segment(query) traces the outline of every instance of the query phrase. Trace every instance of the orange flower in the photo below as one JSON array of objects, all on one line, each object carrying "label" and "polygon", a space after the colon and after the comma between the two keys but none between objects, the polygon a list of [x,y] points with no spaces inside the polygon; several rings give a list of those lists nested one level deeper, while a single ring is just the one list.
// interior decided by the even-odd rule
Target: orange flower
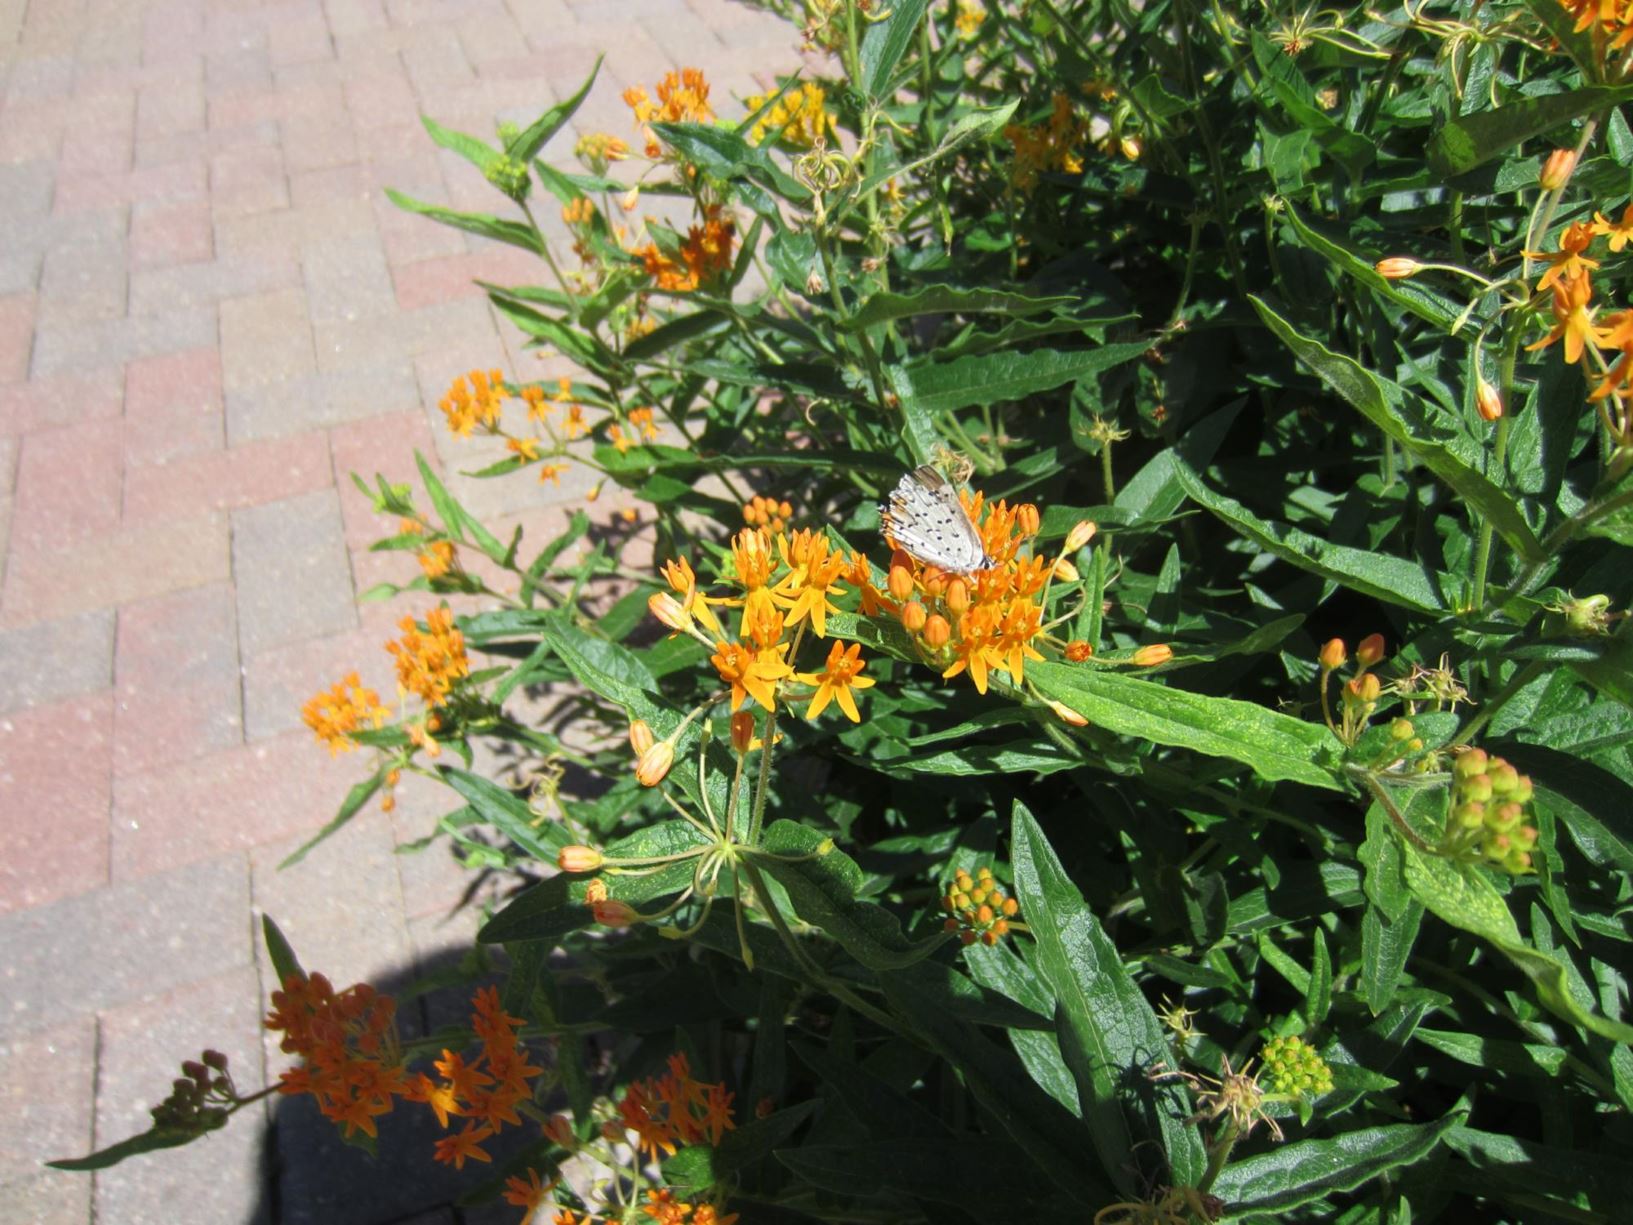
[{"label": "orange flower", "polygon": [[663,1076],[632,1083],[619,1104],[620,1119],[626,1129],[635,1133],[639,1150],[656,1159],[660,1151],[672,1156],[680,1146],[699,1143],[707,1137],[715,1144],[723,1132],[734,1128],[731,1105],[733,1097],[721,1084],[705,1084],[693,1079],[685,1054],[677,1054],[669,1059],[669,1069]]},{"label": "orange flower", "polygon": [[789,541],[778,538],[784,561],[792,567],[792,571],[777,586],[773,594],[778,601],[789,608],[788,623],[795,626],[808,615],[818,638],[825,637],[825,613],[840,611],[829,599],[830,592],[850,567],[844,555],[830,555],[827,535],[801,531]]},{"label": "orange flower", "polygon": [[472,370],[466,375],[455,379],[439,404],[451,431],[461,437],[468,437],[476,425],[481,424],[486,429],[494,429],[498,424],[504,392],[502,371],[496,369],[488,371]]},{"label": "orange flower", "polygon": [[833,701],[837,700],[839,706],[852,722],[860,722],[860,715],[851,690],[872,687],[876,682],[871,678],[859,676],[861,669],[867,665],[859,658],[860,644],[852,643],[848,648],[836,641],[831,647],[823,673],[817,674],[800,674],[797,679],[818,687],[806,713],[806,719],[814,719]]},{"label": "orange flower", "polygon": [[1584,348],[1601,340],[1601,334],[1594,324],[1593,311],[1589,306],[1591,290],[1587,275],[1563,284],[1555,284],[1553,288],[1553,312],[1556,320],[1554,328],[1541,340],[1526,347],[1527,351],[1541,350],[1564,338],[1564,358],[1568,364],[1575,364],[1580,358]]},{"label": "orange flower", "polygon": [[320,693],[305,704],[302,712],[303,720],[319,739],[327,744],[332,755],[356,748],[356,743],[351,735],[367,722],[377,729],[389,718],[389,711],[381,705],[376,691],[361,685],[358,673],[350,672],[327,693]]},{"label": "orange flower", "polygon": [[1594,212],[1593,232],[1608,238],[1608,247],[1614,253],[1620,253],[1631,239],[1633,241],[1633,202],[1630,202],[1617,222],[1612,223],[1599,213]]},{"label": "orange flower", "polygon": [[506,1179],[504,1198],[507,1203],[524,1208],[528,1211],[517,1225],[528,1225],[534,1214],[544,1203],[545,1199],[557,1184],[557,1179],[553,1178],[546,1182],[542,1180],[537,1170],[529,1167],[526,1172],[526,1177],[512,1176]]},{"label": "orange flower", "polygon": [[416,553],[416,558],[427,577],[433,579],[443,576],[453,569],[456,560],[455,547],[451,541],[445,540],[430,542]]},{"label": "orange flower", "polygon": [[770,551],[770,537],[764,529],[746,529],[732,538],[731,544],[734,567],[738,582],[745,588],[752,591],[769,583],[773,563]]},{"label": "orange flower", "polygon": [[775,706],[776,681],[792,674],[793,668],[781,659],[787,645],[781,645],[773,650],[755,652],[742,642],[718,642],[716,653],[710,658],[722,680],[731,685],[732,711],[738,710],[747,696],[751,696],[768,710]]},{"label": "orange flower", "polygon": [[491,1126],[470,1122],[459,1133],[435,1142],[434,1159],[441,1163],[454,1165],[456,1169],[462,1169],[464,1162],[468,1159],[491,1163],[491,1157],[480,1147],[481,1143],[493,1135],[495,1131]]},{"label": "orange flower", "polygon": [[953,645],[955,660],[943,673],[944,679],[949,679],[967,670],[980,693],[987,693],[989,669],[1003,667],[1003,659],[997,649],[998,630],[995,606],[983,604],[965,613],[958,621],[958,639]]},{"label": "orange flower", "polygon": [[1587,279],[1588,271],[1600,268],[1599,261],[1587,258],[1584,254],[1596,234],[1595,224],[1586,222],[1576,222],[1567,227],[1558,238],[1558,251],[1551,253],[1525,252],[1526,258],[1544,261],[1551,265],[1538,282],[1538,293],[1559,285]]},{"label": "orange flower", "polygon": [[427,633],[422,636],[412,617],[405,617],[399,624],[404,633],[401,640],[388,643],[386,648],[396,661],[399,691],[416,693],[430,706],[440,705],[450,694],[455,683],[470,673],[461,632],[453,626],[451,612],[446,606],[429,611],[426,616]]}]

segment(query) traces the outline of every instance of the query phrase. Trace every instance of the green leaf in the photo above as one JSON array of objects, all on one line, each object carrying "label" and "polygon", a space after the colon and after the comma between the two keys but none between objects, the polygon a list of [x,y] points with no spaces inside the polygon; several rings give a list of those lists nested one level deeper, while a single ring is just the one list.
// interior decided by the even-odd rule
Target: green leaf
[{"label": "green leaf", "polygon": [[1551,1078],[1558,1075],[1571,1055],[1563,1046],[1515,1042],[1466,1033],[1419,1028],[1413,1035],[1414,1039],[1466,1065],[1505,1075],[1516,1075],[1537,1078]]},{"label": "green leaf", "polygon": [[281,871],[302,861],[309,852],[349,822],[381,787],[388,769],[383,765],[378,767],[373,775],[350,788],[335,816],[316,833],[278,864]]},{"label": "green leaf", "polygon": [[1433,440],[1438,430],[1402,388],[1365,369],[1351,358],[1331,351],[1320,343],[1302,335],[1258,298],[1249,298],[1267,326],[1336,393],[1357,409],[1386,435],[1416,457],[1450,487],[1483,520],[1489,522],[1508,545],[1525,560],[1541,562],[1550,556],[1532,532],[1516,500],[1480,472],[1471,444],[1447,433],[1440,441]]},{"label": "green leaf", "polygon": [[1333,972],[1324,932],[1320,927],[1316,927],[1313,934],[1312,965],[1309,984],[1305,993],[1304,1014],[1307,1028],[1317,1028],[1324,1024],[1332,1004]]},{"label": "green leaf", "polygon": [[1430,139],[1427,151],[1429,166],[1446,179],[1466,173],[1519,144],[1594,111],[1608,109],[1633,96],[1633,87],[1608,87],[1592,86],[1552,94],[1514,99],[1497,108],[1459,117],[1444,124]]},{"label": "green leaf", "polygon": [[1515,766],[1532,775],[1537,798],[1565,827],[1584,855],[1598,866],[1613,865],[1625,872],[1633,872],[1633,787],[1609,771],[1576,754],[1535,745],[1512,742],[1502,744],[1502,752]]},{"label": "green leaf", "polygon": [[551,137],[565,125],[577,111],[595,82],[604,57],[598,56],[591,72],[579,89],[569,98],[548,109],[509,143],[506,153],[513,158],[524,161],[531,161]]},{"label": "green leaf", "polygon": [[280,984],[292,977],[302,978],[306,976],[297,956],[285,936],[270,915],[263,913],[262,922],[263,936],[269,959]]},{"label": "green leaf", "polygon": [[486,214],[466,213],[421,202],[390,188],[385,188],[386,196],[398,207],[472,234],[518,247],[536,254],[542,253],[542,247],[534,231],[526,225]]},{"label": "green leaf", "polygon": [[1154,1084],[1145,1073],[1169,1055],[1165,1030],[1126,971],[1117,952],[1063,868],[1035,820],[1017,800],[1010,833],[1016,897],[1038,947],[1037,968],[1056,996],[1055,1022],[1062,1055],[1076,1080],[1084,1118],[1103,1169],[1125,1192],[1134,1185],[1143,1143],[1159,1143],[1170,1168],[1166,1175],[1175,1185],[1190,1186],[1200,1181],[1208,1160],[1196,1129],[1185,1122],[1191,1110],[1180,1086]]},{"label": "green leaf", "polygon": [[151,1129],[80,1158],[51,1160],[43,1163],[50,1168],[73,1172],[90,1172],[109,1168],[128,1158],[155,1151],[183,1146],[209,1133],[171,1126],[156,1126]]},{"label": "green leaf", "polygon": [[1048,662],[1029,665],[1026,676],[1047,696],[1064,703],[1098,727],[1145,742],[1173,746],[1244,763],[1266,779],[1295,781],[1330,790],[1342,790],[1329,765],[1336,760],[1335,742],[1325,727],[1288,716],[1251,702],[1194,693],[1090,666]]},{"label": "green leaf", "polygon": [[924,358],[891,370],[897,394],[912,400],[920,410],[931,415],[973,405],[1016,400],[1136,360],[1150,348],[1148,344],[1107,344],[1093,349],[1062,351],[1043,349],[964,357],[946,363]]},{"label": "green leaf", "polygon": [[860,83],[870,98],[877,100],[885,98],[891,93],[892,76],[913,41],[928,6],[928,0],[893,0],[887,18],[868,25],[860,46]]},{"label": "green leaf", "polygon": [[1633,1166],[1620,1155],[1594,1151],[1591,1142],[1569,1148],[1540,1144],[1516,1137],[1459,1126],[1446,1136],[1446,1144],[1479,1172],[1482,1178],[1511,1193],[1529,1197],[1548,1194],[1564,1201],[1559,1207],[1575,1206],[1580,1196],[1607,1221],[1623,1219],[1633,1195]]},{"label": "green leaf", "polygon": [[484,819],[536,860],[553,863],[558,852],[571,841],[570,834],[562,823],[534,813],[523,799],[482,777],[451,766],[442,766],[438,772],[444,781],[466,800]]},{"label": "green leaf", "polygon": [[1228,1165],[1212,1187],[1214,1193],[1227,1200],[1233,1213],[1280,1213],[1359,1186],[1394,1169],[1423,1160],[1467,1116],[1459,1110],[1432,1124],[1383,1126],[1360,1129],[1330,1139],[1298,1141]]},{"label": "green leaf", "polygon": [[1331,543],[1294,527],[1259,518],[1239,502],[1209,488],[1195,470],[1175,453],[1174,473],[1189,497],[1266,551],[1295,566],[1375,599],[1424,613],[1438,614],[1448,610],[1444,593],[1456,587],[1456,580],[1405,558]]},{"label": "green leaf", "polygon": [[429,117],[421,115],[422,124],[435,143],[458,154],[485,174],[500,159],[500,153],[482,141],[467,134],[443,127]]},{"label": "green leaf", "polygon": [[1504,900],[1481,870],[1469,864],[1453,863],[1403,844],[1405,876],[1409,888],[1431,912],[1448,924],[1481,937],[1505,955],[1530,979],[1543,1006],[1574,1025],[1619,1042],[1633,1043],[1633,1026],[1592,1013],[1570,992],[1567,968],[1553,957],[1525,944]]},{"label": "green leaf", "polygon": [[1382,297],[1397,304],[1445,332],[1452,334],[1464,313],[1462,305],[1414,280],[1384,278],[1375,269],[1376,260],[1366,259],[1304,221],[1290,202],[1282,200],[1282,213],[1299,236],[1310,248],[1321,254],[1343,272],[1363,284]]},{"label": "green leaf", "polygon": [[850,1195],[868,1191],[893,1193],[944,1204],[1002,1204],[1014,1207],[1037,1196],[1038,1180],[1017,1153],[984,1137],[908,1138],[871,1139],[853,1144],[810,1144],[775,1154],[781,1163],[806,1182],[829,1191]]},{"label": "green leaf", "polygon": [[841,324],[848,330],[858,330],[896,319],[928,314],[951,313],[962,314],[996,312],[1011,316],[1024,316],[1048,310],[1068,310],[1078,302],[1073,296],[1039,296],[988,289],[933,284],[920,287],[910,293],[879,292],[873,295]]}]

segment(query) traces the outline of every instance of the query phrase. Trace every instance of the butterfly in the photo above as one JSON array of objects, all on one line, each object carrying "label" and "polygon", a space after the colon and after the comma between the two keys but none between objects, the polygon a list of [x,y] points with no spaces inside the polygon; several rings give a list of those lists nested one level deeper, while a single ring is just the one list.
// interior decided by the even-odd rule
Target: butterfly
[{"label": "butterfly", "polygon": [[937,469],[926,464],[903,476],[880,511],[883,529],[903,551],[919,562],[951,572],[966,574],[993,569],[998,563],[986,553],[978,528],[962,505],[954,485]]}]

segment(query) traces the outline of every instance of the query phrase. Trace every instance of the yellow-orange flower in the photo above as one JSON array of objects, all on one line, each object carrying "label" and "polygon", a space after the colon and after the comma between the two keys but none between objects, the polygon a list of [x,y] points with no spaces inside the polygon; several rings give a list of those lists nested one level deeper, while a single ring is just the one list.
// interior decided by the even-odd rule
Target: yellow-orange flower
[{"label": "yellow-orange flower", "polygon": [[320,693],[305,704],[302,712],[303,720],[319,739],[327,744],[332,755],[354,749],[357,745],[351,736],[367,723],[378,729],[389,717],[389,711],[380,704],[379,695],[375,690],[362,686],[357,672],[350,672],[327,693]]},{"label": "yellow-orange flower", "polygon": [[489,371],[471,370],[467,375],[456,378],[439,404],[451,431],[461,437],[468,437],[477,424],[491,430],[497,426],[504,396],[503,375],[499,369]]},{"label": "yellow-orange flower", "polygon": [[1614,253],[1620,253],[1633,237],[1633,203],[1629,203],[1618,222],[1611,222],[1598,212],[1594,213],[1593,229],[1596,234],[1608,237],[1608,248]]},{"label": "yellow-orange flower", "polygon": [[830,554],[830,544],[825,534],[801,530],[791,538],[779,537],[779,549],[792,571],[778,583],[774,593],[776,599],[789,609],[788,625],[796,625],[808,616],[818,637],[825,637],[826,613],[840,611],[830,600],[830,594],[850,568],[849,560],[841,554]]},{"label": "yellow-orange flower", "polygon": [[1599,343],[1601,336],[1594,323],[1593,311],[1590,307],[1591,289],[1587,276],[1583,275],[1567,283],[1553,285],[1553,310],[1555,325],[1543,339],[1526,347],[1527,351],[1541,350],[1562,339],[1564,343],[1564,356],[1567,363],[1574,365],[1580,358],[1585,347]]},{"label": "yellow-orange flower", "polygon": [[737,581],[749,591],[768,585],[773,563],[770,548],[769,534],[763,529],[746,529],[732,538],[731,547]]},{"label": "yellow-orange flower", "polygon": [[817,686],[817,690],[806,712],[806,719],[814,719],[834,700],[852,722],[859,722],[861,717],[851,690],[871,688],[876,682],[871,678],[860,676],[860,671],[867,665],[860,658],[860,644],[854,642],[847,647],[842,643],[836,641],[831,647],[823,672],[816,674],[800,674],[797,679]]},{"label": "yellow-orange flower", "polygon": [[671,71],[655,86],[658,99],[655,104],[642,86],[634,86],[624,92],[623,99],[633,112],[636,125],[643,129],[646,140],[646,156],[655,159],[661,155],[662,149],[649,125],[658,122],[675,123],[680,122],[713,123],[715,115],[708,101],[710,88],[701,70],[688,67],[678,73]]},{"label": "yellow-orange flower", "polygon": [[1599,261],[1588,258],[1584,254],[1596,234],[1595,224],[1586,222],[1579,222],[1569,225],[1558,238],[1558,250],[1552,253],[1526,252],[1527,258],[1547,262],[1550,266],[1538,282],[1538,292],[1564,284],[1585,281],[1589,271],[1600,268]]},{"label": "yellow-orange flower", "polygon": [[787,645],[782,645],[769,651],[755,651],[743,642],[721,642],[717,643],[717,649],[711,660],[720,676],[731,688],[731,710],[738,710],[746,697],[752,697],[768,710],[774,707],[777,681],[792,674],[793,668],[781,659]]},{"label": "yellow-orange flower", "polygon": [[1004,656],[998,651],[998,636],[997,611],[994,605],[984,604],[968,610],[958,621],[958,637],[952,645],[955,660],[942,674],[947,680],[967,670],[980,693],[987,693],[989,669],[1005,666]]},{"label": "yellow-orange flower", "polygon": [[451,610],[443,607],[426,613],[426,633],[420,632],[412,617],[406,617],[399,623],[404,635],[401,639],[387,644],[387,649],[396,660],[397,677],[400,691],[416,693],[429,705],[440,705],[451,692],[455,683],[470,673],[462,634],[453,624]]},{"label": "yellow-orange flower", "polygon": [[[820,140],[830,140],[835,136],[834,120],[826,108],[826,92],[815,82],[807,81],[796,87],[788,89],[755,124],[749,138],[750,144],[759,145],[770,136],[790,146],[810,149]],[[754,95],[743,100],[751,113],[759,111],[771,95]]]}]

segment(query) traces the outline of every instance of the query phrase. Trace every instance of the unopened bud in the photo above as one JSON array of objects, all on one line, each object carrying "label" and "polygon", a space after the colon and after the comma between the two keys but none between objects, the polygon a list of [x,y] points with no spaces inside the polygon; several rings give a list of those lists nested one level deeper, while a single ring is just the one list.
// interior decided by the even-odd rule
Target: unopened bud
[{"label": "unopened bud", "polygon": [[614,899],[607,899],[589,904],[596,922],[611,928],[625,928],[635,923],[638,918],[637,912],[627,903]]},{"label": "unopened bud", "polygon": [[1486,772],[1490,759],[1484,750],[1476,748],[1468,750],[1457,757],[1453,766],[1453,775],[1460,780],[1470,779]]},{"label": "unopened bud", "polygon": [[1539,176],[1539,184],[1545,191],[1556,191],[1564,187],[1569,180],[1576,166],[1577,158],[1574,150],[1559,148],[1552,151],[1544,161]]},{"label": "unopened bud", "polygon": [[747,753],[752,745],[755,727],[755,718],[749,710],[740,710],[731,715],[729,726],[731,747],[739,754]]},{"label": "unopened bud", "polygon": [[1092,657],[1093,651],[1092,645],[1084,640],[1072,640],[1067,643],[1064,653],[1066,659],[1071,662],[1082,662]]},{"label": "unopened bud", "polygon": [[1050,700],[1048,704],[1051,710],[1064,722],[1072,726],[1082,727],[1088,725],[1088,720],[1082,714],[1058,701]]},{"label": "unopened bud", "polygon": [[1386,651],[1385,640],[1381,634],[1374,633],[1361,640],[1356,649],[1356,660],[1358,665],[1364,669],[1373,667],[1385,657]]},{"label": "unopened bud", "polygon": [[648,601],[649,612],[663,624],[672,629],[683,632],[689,630],[692,624],[692,616],[668,591],[652,594]]},{"label": "unopened bud", "polygon": [[1150,644],[1137,649],[1132,656],[1132,661],[1135,665],[1143,667],[1155,666],[1168,661],[1173,657],[1172,648],[1167,644]]},{"label": "unopened bud", "polygon": [[1343,640],[1335,638],[1326,642],[1322,647],[1318,656],[1319,663],[1323,670],[1330,672],[1342,667],[1347,661],[1347,650]]},{"label": "unopened bud", "polygon": [[1376,676],[1370,673],[1364,673],[1350,680],[1345,687],[1346,696],[1351,697],[1363,704],[1374,704],[1381,696],[1381,685]]},{"label": "unopened bud", "polygon": [[1495,386],[1481,377],[1476,384],[1476,402],[1479,413],[1483,420],[1493,423],[1504,415],[1502,400]]},{"label": "unopened bud", "polygon": [[1063,556],[1056,560],[1052,569],[1054,579],[1061,582],[1076,582],[1080,577],[1077,567],[1067,558]]},{"label": "unopened bud", "polygon": [[637,184],[620,198],[620,206],[625,213],[632,212],[639,204],[640,188]]},{"label": "unopened bud", "polygon": [[1389,731],[1391,739],[1397,742],[1403,742],[1412,739],[1415,732],[1414,726],[1410,720],[1405,718],[1397,718],[1391,723]]},{"label": "unopened bud", "polygon": [[915,600],[904,605],[901,612],[902,625],[911,633],[918,633],[924,629],[928,615],[925,607],[921,602]]},{"label": "unopened bud", "polygon": [[1062,551],[1067,554],[1074,554],[1088,544],[1093,538],[1097,530],[1095,522],[1087,520],[1083,520],[1076,523],[1068,533]]},{"label": "unopened bud", "polygon": [[947,620],[937,613],[928,617],[924,626],[923,637],[924,642],[932,649],[938,649],[946,645],[951,636],[951,627]]},{"label": "unopened bud", "polygon": [[643,720],[637,719],[631,722],[629,732],[629,740],[632,748],[638,756],[643,754],[655,744],[655,736],[648,724]]},{"label": "unopened bud", "polygon": [[637,779],[643,786],[652,787],[657,786],[669,772],[674,760],[674,744],[670,741],[666,740],[654,744],[638,757],[635,770]]},{"label": "unopened bud", "polygon": [[912,573],[906,566],[892,565],[888,573],[887,582],[887,587],[892,598],[901,601],[906,600],[912,595],[914,588],[914,581]]},{"label": "unopened bud", "polygon": [[1388,257],[1377,262],[1374,269],[1378,274],[1389,279],[1402,279],[1411,277],[1419,271],[1422,265],[1417,261],[1408,257]]},{"label": "unopened bud", "polygon": [[1040,512],[1035,504],[1025,503],[1017,507],[1015,511],[1015,522],[1023,536],[1035,536],[1041,527],[1041,519]]},{"label": "unopened bud", "polygon": [[578,873],[594,871],[601,866],[604,857],[600,851],[591,847],[580,845],[571,845],[561,849],[558,853],[557,862],[562,871]]},{"label": "unopened bud", "polygon": [[577,1140],[568,1117],[564,1114],[558,1113],[549,1117],[543,1124],[541,1129],[551,1142],[563,1148],[572,1149],[577,1148]]},{"label": "unopened bud", "polygon": [[949,611],[955,614],[961,614],[969,608],[970,602],[969,584],[962,578],[955,577],[947,583],[944,598],[945,604]]}]

